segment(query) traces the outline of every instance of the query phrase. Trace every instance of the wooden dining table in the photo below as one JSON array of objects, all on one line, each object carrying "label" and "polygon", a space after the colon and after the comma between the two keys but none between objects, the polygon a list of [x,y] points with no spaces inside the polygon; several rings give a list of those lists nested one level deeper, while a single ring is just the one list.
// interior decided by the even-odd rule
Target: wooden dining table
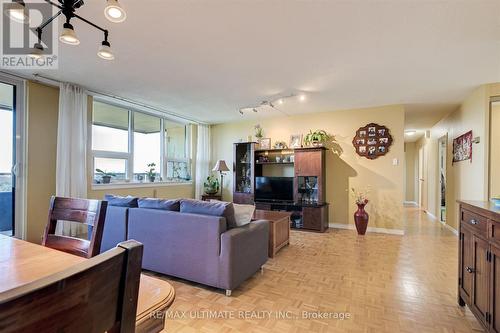
[{"label": "wooden dining table", "polygon": [[[0,234],[0,293],[34,281],[64,270],[87,259],[39,245]],[[167,282],[151,276],[141,274],[136,320],[136,332],[159,332],[164,329],[166,312],[175,298],[174,288]]]}]

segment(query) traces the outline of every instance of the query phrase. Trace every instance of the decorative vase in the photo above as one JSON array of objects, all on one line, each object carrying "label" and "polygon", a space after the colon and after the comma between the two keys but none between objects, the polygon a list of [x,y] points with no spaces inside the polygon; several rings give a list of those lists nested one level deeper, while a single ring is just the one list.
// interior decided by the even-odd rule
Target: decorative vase
[{"label": "decorative vase", "polygon": [[355,212],[354,217],[356,228],[358,235],[365,235],[369,219],[369,217],[368,213],[364,209],[366,204],[357,204],[358,208],[359,209]]},{"label": "decorative vase", "polygon": [[109,184],[111,179],[111,176],[102,176],[102,183],[105,184]]},{"label": "decorative vase", "polygon": [[157,177],[154,176],[149,176],[149,181],[151,182],[155,182],[155,178]]}]

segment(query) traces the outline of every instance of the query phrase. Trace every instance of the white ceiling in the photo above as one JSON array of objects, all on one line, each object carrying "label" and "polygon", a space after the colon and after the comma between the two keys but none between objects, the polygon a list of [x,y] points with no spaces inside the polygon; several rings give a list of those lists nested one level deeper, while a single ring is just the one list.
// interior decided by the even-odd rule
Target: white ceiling
[{"label": "white ceiling", "polygon": [[[356,0],[345,1],[243,0],[120,0],[128,15],[124,24],[109,23],[103,16],[104,0],[88,1],[77,13],[110,29],[110,41],[116,54],[116,61],[106,62],[95,55],[102,36],[99,32],[80,22],[73,22],[82,43],[77,47],[60,44],[60,68],[56,71],[37,71],[41,74],[149,104],[203,121],[214,123],[242,119],[237,110],[242,107],[255,105],[270,97],[302,91],[307,92],[308,102],[288,101],[281,108],[288,114],[324,111],[395,104],[435,103],[458,104],[475,87],[484,83],[500,81],[500,0],[388,0],[384,1]],[[249,113],[242,118],[281,114],[268,109],[256,114]]]}]

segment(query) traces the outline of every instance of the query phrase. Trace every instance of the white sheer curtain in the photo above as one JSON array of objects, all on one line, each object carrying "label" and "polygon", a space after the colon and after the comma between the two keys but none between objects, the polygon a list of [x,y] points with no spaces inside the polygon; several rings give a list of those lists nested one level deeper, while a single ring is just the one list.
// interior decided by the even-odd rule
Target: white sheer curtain
[{"label": "white sheer curtain", "polygon": [[[57,147],[56,174],[56,196],[86,198],[87,194],[87,176],[86,172],[87,150],[87,95],[82,88],[68,83],[62,83],[60,86],[58,122]],[[58,224],[56,231],[57,233],[70,236],[75,236],[87,233],[85,228],[74,223],[63,222]]]},{"label": "white sheer curtain", "polygon": [[211,155],[210,147],[211,143],[210,126],[206,125],[198,124],[197,146],[196,153],[195,178],[195,198],[199,200],[204,192],[203,184],[208,176],[209,176],[211,168],[210,167],[210,153]]}]

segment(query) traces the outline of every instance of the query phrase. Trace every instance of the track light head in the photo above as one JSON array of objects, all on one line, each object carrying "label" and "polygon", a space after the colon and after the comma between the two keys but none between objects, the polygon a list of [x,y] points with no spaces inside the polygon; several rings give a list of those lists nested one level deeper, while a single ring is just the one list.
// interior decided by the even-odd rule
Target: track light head
[{"label": "track light head", "polygon": [[104,40],[101,44],[101,45],[97,53],[99,57],[105,60],[114,60],[114,55],[111,49],[110,44],[107,40]]},{"label": "track light head", "polygon": [[124,21],[126,18],[126,13],[125,11],[118,2],[117,0],[107,0],[107,5],[104,10],[105,17],[110,21],[115,23],[119,23]]},{"label": "track light head", "polygon": [[59,38],[60,41],[67,44],[72,45],[79,45],[80,41],[77,36],[74,30],[74,28],[69,22],[65,22],[63,26],[63,30]]},{"label": "track light head", "polygon": [[35,43],[29,55],[28,56],[36,60],[42,58],[44,49],[41,43],[39,42],[37,43]]},{"label": "track light head", "polygon": [[10,4],[6,4],[4,14],[12,20],[16,22],[25,24],[29,23],[29,18],[28,11],[25,4],[23,0],[12,0]]}]

